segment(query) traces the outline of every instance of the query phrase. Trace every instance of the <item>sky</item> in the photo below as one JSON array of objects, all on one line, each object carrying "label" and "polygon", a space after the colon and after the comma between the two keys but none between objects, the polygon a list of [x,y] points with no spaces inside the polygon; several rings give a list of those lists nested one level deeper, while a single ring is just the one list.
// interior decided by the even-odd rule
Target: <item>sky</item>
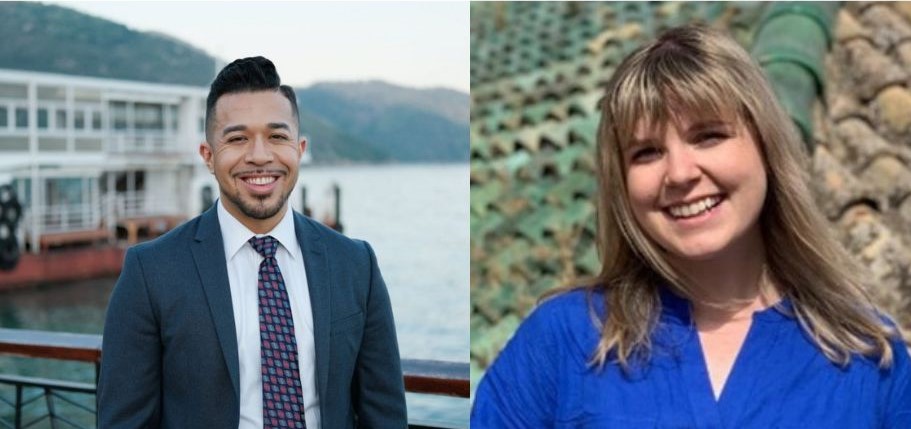
[{"label": "sky", "polygon": [[155,31],[171,35],[203,50],[226,63],[236,58],[263,55],[275,63],[284,83],[299,87],[307,86],[315,82],[367,80],[377,79],[400,85],[422,88],[441,87],[469,92],[469,22],[470,10],[468,2],[225,2],[204,1],[184,2],[101,2],[51,2],[56,4],[120,23],[138,31]]}]

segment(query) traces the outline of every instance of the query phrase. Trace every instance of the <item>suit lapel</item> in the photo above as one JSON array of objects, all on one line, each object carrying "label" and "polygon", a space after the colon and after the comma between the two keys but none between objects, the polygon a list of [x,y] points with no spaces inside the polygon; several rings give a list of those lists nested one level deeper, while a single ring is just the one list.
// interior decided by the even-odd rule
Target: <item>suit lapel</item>
[{"label": "suit lapel", "polygon": [[[313,317],[317,388],[320,398],[321,415],[328,416],[327,410],[328,384],[330,347],[331,293],[330,275],[324,241],[322,242],[320,233],[311,223],[312,221],[294,212],[295,231],[302,253],[305,267]],[[327,422],[323,421],[324,427]]]},{"label": "suit lapel", "polygon": [[217,215],[216,206],[211,208],[200,217],[194,242],[191,243],[191,249],[201,282],[203,286],[218,338],[235,392],[235,397],[239,400],[239,373],[238,350],[231,295],[224,252],[224,247]]}]

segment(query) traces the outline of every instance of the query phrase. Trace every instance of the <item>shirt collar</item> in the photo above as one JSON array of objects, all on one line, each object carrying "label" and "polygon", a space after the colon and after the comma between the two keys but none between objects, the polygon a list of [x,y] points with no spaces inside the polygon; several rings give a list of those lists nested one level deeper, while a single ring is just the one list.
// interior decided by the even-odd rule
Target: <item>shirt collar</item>
[{"label": "shirt collar", "polygon": [[289,206],[279,223],[270,231],[264,234],[256,234],[250,230],[226,210],[220,197],[217,202],[217,213],[224,245],[226,258],[229,262],[251,237],[258,236],[271,235],[289,252],[293,259],[297,259],[300,251],[294,228],[292,210]]},{"label": "shirt collar", "polygon": [[[689,300],[676,294],[668,285],[662,285],[659,290],[662,309],[662,316],[667,320],[686,326],[692,324],[692,306]],[[758,311],[754,313],[754,320],[773,321],[780,321],[787,320],[793,313],[793,307],[791,301],[787,298],[782,298],[781,300],[765,309]]]}]

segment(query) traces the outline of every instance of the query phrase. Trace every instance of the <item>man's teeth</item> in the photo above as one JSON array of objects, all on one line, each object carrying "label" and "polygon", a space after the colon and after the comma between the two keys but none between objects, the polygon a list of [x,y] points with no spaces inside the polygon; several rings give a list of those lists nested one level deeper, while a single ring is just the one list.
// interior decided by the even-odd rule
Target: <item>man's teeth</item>
[{"label": "man's teeth", "polygon": [[685,218],[697,216],[714,207],[720,202],[721,198],[716,196],[708,197],[690,204],[674,206],[670,207],[669,210],[672,216],[676,218]]},{"label": "man's teeth", "polygon": [[246,182],[251,184],[258,185],[266,185],[273,182],[277,179],[271,175],[266,177],[254,177],[245,179]]}]

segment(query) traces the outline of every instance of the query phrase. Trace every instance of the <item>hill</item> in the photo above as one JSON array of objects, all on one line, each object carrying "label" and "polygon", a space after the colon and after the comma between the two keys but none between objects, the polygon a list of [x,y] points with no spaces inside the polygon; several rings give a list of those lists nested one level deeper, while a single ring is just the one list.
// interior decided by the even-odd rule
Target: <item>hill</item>
[{"label": "hill", "polygon": [[[313,160],[317,163],[417,162],[467,162],[469,149],[468,124],[469,94],[445,89],[414,89],[377,81],[322,83],[296,90],[299,96],[302,131],[310,138]],[[59,6],[24,2],[0,2],[0,68],[171,84],[180,84],[207,87],[214,76],[216,64],[224,63],[200,49],[167,34],[137,31],[124,25]]]},{"label": "hill", "polygon": [[20,2],[0,2],[0,64],[0,68],[27,70],[86,76],[202,86],[210,84],[215,72],[215,58],[197,48],[169,36],[133,30],[123,25],[60,6]]},{"label": "hill", "polygon": [[300,106],[329,123],[346,130],[372,147],[391,154],[393,160],[408,162],[464,162],[468,160],[469,142],[468,131],[469,109],[469,98],[467,94],[445,89],[420,89],[408,88],[377,81],[346,83],[320,83],[297,92]]}]

